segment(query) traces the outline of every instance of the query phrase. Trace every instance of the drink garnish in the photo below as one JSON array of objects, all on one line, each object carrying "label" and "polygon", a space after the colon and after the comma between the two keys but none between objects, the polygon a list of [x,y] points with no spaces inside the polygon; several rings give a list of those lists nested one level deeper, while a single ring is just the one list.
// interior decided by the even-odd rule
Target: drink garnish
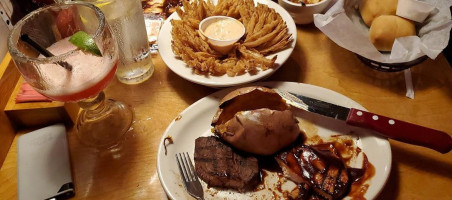
[{"label": "drink garnish", "polygon": [[102,56],[102,55],[97,45],[94,40],[90,35],[83,31],[79,31],[74,34],[73,34],[69,40],[70,42],[79,48],[84,51],[87,51],[98,56]]},{"label": "drink garnish", "polygon": [[115,1],[108,1],[110,2],[106,2],[96,3],[95,5],[100,8],[101,8],[108,5],[113,3]]}]

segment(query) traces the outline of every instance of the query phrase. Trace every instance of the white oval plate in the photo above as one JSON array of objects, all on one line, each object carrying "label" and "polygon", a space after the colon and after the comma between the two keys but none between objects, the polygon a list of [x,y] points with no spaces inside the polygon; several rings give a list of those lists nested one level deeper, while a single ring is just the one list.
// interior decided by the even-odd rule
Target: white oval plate
[{"label": "white oval plate", "polygon": [[171,47],[172,37],[171,32],[172,28],[171,21],[173,19],[181,19],[175,11],[163,24],[159,33],[158,40],[158,46],[160,55],[165,63],[174,73],[187,80],[202,85],[213,87],[226,87],[239,85],[256,81],[269,76],[282,66],[283,63],[288,59],[294,48],[297,40],[297,32],[295,23],[289,13],[278,4],[268,0],[255,0],[255,2],[268,5],[268,7],[272,8],[281,15],[282,19],[287,23],[288,31],[292,36],[293,40],[289,47],[274,54],[267,56],[267,58],[271,58],[275,55],[277,55],[274,68],[263,71],[259,71],[258,73],[253,75],[246,73],[242,75],[231,77],[227,76],[226,74],[222,76],[211,76],[195,74],[191,68],[185,64],[183,60],[177,58],[174,54]]},{"label": "white oval plate", "polygon": [[[212,135],[211,130],[211,121],[218,108],[219,102],[223,96],[235,88],[230,88],[219,91],[201,99],[190,106],[181,113],[179,119],[172,122],[166,130],[161,140],[158,151],[157,160],[157,167],[160,180],[164,189],[171,199],[191,199],[183,186],[176,163],[175,153],[187,152],[193,160],[195,139],[202,136]],[[370,131],[349,126],[342,122],[321,116],[310,114],[315,116],[310,119],[317,128],[317,134],[323,137],[350,133],[360,138],[359,140],[355,140],[355,144],[361,148],[375,168],[375,175],[366,183],[370,186],[364,196],[367,199],[375,199],[384,186],[389,175],[391,167],[391,150],[388,140],[377,136]],[[352,107],[365,110],[362,106],[349,98],[338,93],[324,88],[300,83],[286,82],[265,82],[258,84],[308,96],[347,107]],[[267,199],[273,196],[272,192],[267,188],[256,192],[240,193],[229,190],[217,190],[212,188],[208,189],[204,183],[203,184],[206,199]],[[164,150],[163,139],[170,135],[175,143],[167,145],[167,156]]]}]

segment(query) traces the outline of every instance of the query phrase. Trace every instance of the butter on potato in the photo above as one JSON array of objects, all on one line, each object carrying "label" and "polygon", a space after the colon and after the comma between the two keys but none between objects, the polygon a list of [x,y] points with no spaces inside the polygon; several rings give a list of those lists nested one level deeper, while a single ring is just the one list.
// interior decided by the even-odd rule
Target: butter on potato
[{"label": "butter on potato", "polygon": [[363,20],[366,25],[370,27],[374,19],[382,15],[395,15],[396,13],[397,8],[398,0],[362,0],[359,7],[360,13]]},{"label": "butter on potato", "polygon": [[414,35],[416,35],[415,25],[412,21],[404,18],[393,15],[383,15],[374,19],[369,31],[369,36],[371,41],[374,45],[379,51],[391,51],[394,42],[396,38]]}]

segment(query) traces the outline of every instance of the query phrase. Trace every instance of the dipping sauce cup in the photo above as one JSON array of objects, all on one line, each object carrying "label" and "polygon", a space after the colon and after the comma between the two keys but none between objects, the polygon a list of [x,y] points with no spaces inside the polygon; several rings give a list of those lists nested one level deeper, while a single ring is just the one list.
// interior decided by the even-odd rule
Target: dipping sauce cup
[{"label": "dipping sauce cup", "polygon": [[243,24],[239,21],[233,18],[225,16],[212,16],[206,18],[200,22],[199,27],[199,31],[202,38],[207,40],[210,46],[215,50],[223,54],[227,54],[232,48],[237,41],[242,38],[245,33],[245,28]]}]

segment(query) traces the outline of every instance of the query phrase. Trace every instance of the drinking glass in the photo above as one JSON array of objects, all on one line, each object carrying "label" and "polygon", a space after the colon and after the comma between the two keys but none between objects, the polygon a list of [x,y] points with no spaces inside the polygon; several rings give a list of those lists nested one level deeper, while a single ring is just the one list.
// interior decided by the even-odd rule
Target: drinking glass
[{"label": "drinking glass", "polygon": [[[43,7],[28,14],[13,27],[8,39],[8,48],[17,67],[26,81],[38,92],[54,100],[66,102],[77,102],[82,109],[78,117],[76,128],[76,134],[80,141],[84,144],[98,148],[108,148],[118,144],[121,138],[131,126],[133,115],[131,109],[121,102],[112,100],[105,100],[105,96],[102,91],[114,77],[118,61],[118,48],[116,40],[111,31],[102,12],[98,8],[91,4],[80,2],[65,2]],[[101,56],[76,47],[68,40],[76,31],[83,31],[92,37],[100,50]],[[39,46],[53,54],[48,57],[43,56],[43,50],[39,50]]]},{"label": "drinking glass", "polygon": [[100,8],[105,15],[108,22],[117,40],[120,51],[119,56],[118,68],[116,74],[119,81],[126,84],[138,84],[147,80],[153,75],[154,67],[148,41],[141,0],[82,0],[91,3]]}]

